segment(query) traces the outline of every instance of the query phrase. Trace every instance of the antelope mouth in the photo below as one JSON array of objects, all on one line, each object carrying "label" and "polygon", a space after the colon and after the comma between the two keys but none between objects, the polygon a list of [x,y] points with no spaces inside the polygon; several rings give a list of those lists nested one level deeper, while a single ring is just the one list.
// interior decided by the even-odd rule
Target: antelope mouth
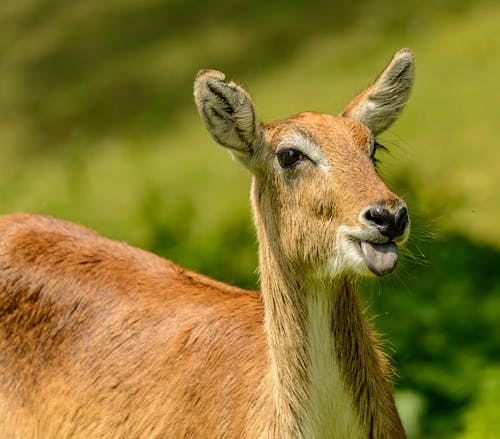
[{"label": "antelope mouth", "polygon": [[395,268],[397,264],[399,256],[398,246],[393,241],[382,244],[365,241],[360,241],[361,253],[366,265],[371,272],[378,276],[383,276],[392,272]]}]

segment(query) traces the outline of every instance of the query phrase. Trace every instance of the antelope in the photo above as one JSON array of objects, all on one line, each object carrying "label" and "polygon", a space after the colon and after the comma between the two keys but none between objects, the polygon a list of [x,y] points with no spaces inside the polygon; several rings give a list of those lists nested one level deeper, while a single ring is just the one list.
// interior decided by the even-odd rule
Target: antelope
[{"label": "antelope", "polygon": [[201,70],[195,79],[194,95],[197,108],[212,137],[252,173],[251,202],[259,249],[260,293],[228,286],[149,253],[103,237],[85,227],[46,216],[15,214],[0,218],[0,438],[42,438],[402,438],[406,437],[392,397],[391,366],[378,346],[377,336],[364,314],[356,288],[360,276],[383,276],[395,270],[399,248],[409,236],[409,218],[406,204],[380,180],[373,163],[378,144],[375,138],[396,120],[408,100],[414,77],[414,57],[408,49],[398,51],[372,85],[352,100],[339,116],[307,112],[265,126],[258,121],[249,93],[216,70]]}]

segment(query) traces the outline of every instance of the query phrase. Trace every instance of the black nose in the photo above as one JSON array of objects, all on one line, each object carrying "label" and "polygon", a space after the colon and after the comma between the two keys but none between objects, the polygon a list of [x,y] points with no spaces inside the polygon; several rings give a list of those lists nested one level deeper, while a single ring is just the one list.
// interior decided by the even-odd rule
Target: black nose
[{"label": "black nose", "polygon": [[402,207],[395,213],[391,213],[388,209],[377,206],[372,206],[365,211],[363,215],[364,219],[371,225],[375,227],[381,234],[387,237],[391,240],[404,234],[406,228],[409,222],[408,212],[406,207]]}]

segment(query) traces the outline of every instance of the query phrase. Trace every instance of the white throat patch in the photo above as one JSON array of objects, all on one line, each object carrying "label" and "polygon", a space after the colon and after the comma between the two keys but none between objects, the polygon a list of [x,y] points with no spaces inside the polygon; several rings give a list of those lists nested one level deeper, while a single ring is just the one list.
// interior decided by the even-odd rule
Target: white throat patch
[{"label": "white throat patch", "polygon": [[308,343],[310,387],[309,392],[310,397],[303,431],[306,438],[323,439],[329,438],[354,439],[366,437],[366,433],[360,425],[359,418],[353,404],[352,398],[343,382],[335,350],[335,342],[332,329],[332,309],[333,299],[331,291],[309,291],[307,304],[308,308]]}]

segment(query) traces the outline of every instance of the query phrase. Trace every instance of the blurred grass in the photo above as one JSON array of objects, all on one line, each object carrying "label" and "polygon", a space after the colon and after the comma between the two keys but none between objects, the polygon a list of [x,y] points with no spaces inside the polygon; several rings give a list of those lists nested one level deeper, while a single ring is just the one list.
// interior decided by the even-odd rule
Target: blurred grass
[{"label": "blurred grass", "polygon": [[[398,275],[379,287],[372,285],[365,292],[391,345],[400,375],[398,383],[414,424],[413,437],[449,437],[469,422],[460,415],[474,398],[483,367],[499,362],[500,309],[497,305],[500,261],[500,195],[500,151],[497,138],[500,58],[500,5],[493,1],[450,0],[333,2],[320,1],[309,4],[296,0],[242,2],[179,0],[66,1],[4,0],[0,6],[0,210],[41,212],[83,223],[106,235],[154,251],[191,268],[241,286],[256,288],[256,246],[249,213],[248,175],[211,141],[196,113],[192,99],[192,82],[198,69],[210,66],[225,71],[230,78],[243,82],[252,93],[261,118],[267,122],[306,110],[336,113],[380,71],[393,52],[402,47],[411,47],[417,57],[417,78],[414,93],[400,121],[379,139],[391,152],[382,156],[382,173],[393,189],[406,195],[412,212],[413,236],[410,250],[424,265],[413,264],[410,256]],[[371,296],[373,287],[388,291],[378,297]]]}]

